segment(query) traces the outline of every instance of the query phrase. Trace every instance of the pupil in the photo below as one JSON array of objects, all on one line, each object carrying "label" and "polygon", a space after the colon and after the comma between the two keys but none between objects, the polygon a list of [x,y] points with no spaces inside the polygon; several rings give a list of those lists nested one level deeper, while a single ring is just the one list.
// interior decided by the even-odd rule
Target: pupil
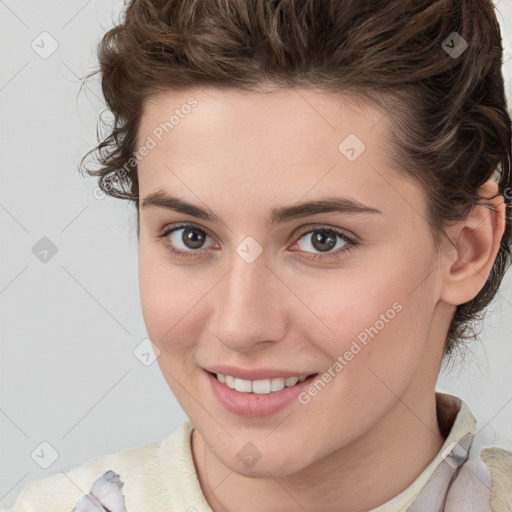
[{"label": "pupil", "polygon": [[336,238],[330,232],[326,231],[318,231],[316,235],[313,235],[313,245],[317,250],[325,252],[333,248],[336,244]]},{"label": "pupil", "polygon": [[[328,251],[336,246],[336,237],[327,231],[318,231],[316,235],[313,235],[313,246],[318,250],[324,252]],[[183,241],[191,248],[200,248],[204,241],[204,235],[193,228],[186,228],[183,233]]]},{"label": "pupil", "polygon": [[201,232],[197,231],[194,231],[194,228],[186,228],[184,231],[182,236],[183,242],[191,248],[199,248],[204,242],[204,237],[202,234],[196,235]]}]

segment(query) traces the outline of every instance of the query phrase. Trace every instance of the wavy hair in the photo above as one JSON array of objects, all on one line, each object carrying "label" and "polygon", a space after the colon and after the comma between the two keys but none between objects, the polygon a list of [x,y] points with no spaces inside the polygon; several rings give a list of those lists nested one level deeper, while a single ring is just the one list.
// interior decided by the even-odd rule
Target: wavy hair
[{"label": "wavy hair", "polygon": [[[98,46],[99,68],[88,77],[100,72],[102,92],[113,119],[105,138],[83,157],[78,168],[97,178],[100,189],[112,197],[133,201],[137,209],[137,231],[139,235],[139,192],[137,168],[137,134],[144,102],[155,93],[205,86],[255,90],[267,82],[279,87],[315,87],[329,92],[351,94],[379,106],[391,119],[391,161],[397,170],[415,178],[427,192],[427,220],[436,249],[440,250],[447,223],[464,219],[471,209],[485,199],[477,193],[480,185],[494,178],[506,203],[506,227],[495,262],[484,286],[472,300],[457,306],[446,336],[444,355],[448,357],[463,340],[477,337],[474,327],[496,294],[510,261],[511,226],[510,217],[511,177],[511,118],[507,106],[502,71],[502,39],[492,0],[323,0],[133,0],[127,3],[120,22],[105,34]],[[84,163],[93,153],[101,167],[91,170]]]}]

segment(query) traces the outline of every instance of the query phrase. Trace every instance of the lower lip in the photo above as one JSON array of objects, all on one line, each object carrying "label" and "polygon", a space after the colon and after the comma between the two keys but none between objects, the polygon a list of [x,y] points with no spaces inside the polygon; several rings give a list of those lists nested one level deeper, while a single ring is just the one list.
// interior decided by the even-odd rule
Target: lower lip
[{"label": "lower lip", "polygon": [[239,415],[249,417],[261,417],[271,415],[277,412],[285,407],[296,399],[298,395],[308,387],[310,383],[317,375],[313,375],[293,386],[287,387],[281,390],[265,394],[247,393],[237,391],[218,381],[216,377],[209,372],[205,371],[213,393],[222,405],[230,412]]}]

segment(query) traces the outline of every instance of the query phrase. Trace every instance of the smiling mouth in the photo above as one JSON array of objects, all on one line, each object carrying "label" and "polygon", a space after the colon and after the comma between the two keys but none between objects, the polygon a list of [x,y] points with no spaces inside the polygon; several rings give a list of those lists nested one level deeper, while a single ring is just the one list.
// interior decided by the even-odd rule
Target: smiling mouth
[{"label": "smiling mouth", "polygon": [[292,387],[314,377],[319,373],[289,377],[278,377],[270,379],[250,380],[242,379],[231,376],[230,375],[218,374],[208,371],[208,373],[218,380],[221,383],[225,385],[229,388],[243,393],[252,394],[268,394],[280,391],[286,388]]}]

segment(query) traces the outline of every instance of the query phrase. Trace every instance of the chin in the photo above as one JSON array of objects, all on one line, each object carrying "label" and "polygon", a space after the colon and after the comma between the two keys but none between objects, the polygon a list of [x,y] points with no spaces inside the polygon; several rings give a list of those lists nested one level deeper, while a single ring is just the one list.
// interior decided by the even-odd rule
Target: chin
[{"label": "chin", "polygon": [[248,467],[239,460],[235,453],[234,458],[229,460],[221,459],[224,465],[237,474],[250,478],[286,477],[301,471],[310,464],[306,461],[298,461],[294,456],[286,457],[286,454],[279,454],[274,451],[266,461],[264,456],[255,463],[252,467]]}]

